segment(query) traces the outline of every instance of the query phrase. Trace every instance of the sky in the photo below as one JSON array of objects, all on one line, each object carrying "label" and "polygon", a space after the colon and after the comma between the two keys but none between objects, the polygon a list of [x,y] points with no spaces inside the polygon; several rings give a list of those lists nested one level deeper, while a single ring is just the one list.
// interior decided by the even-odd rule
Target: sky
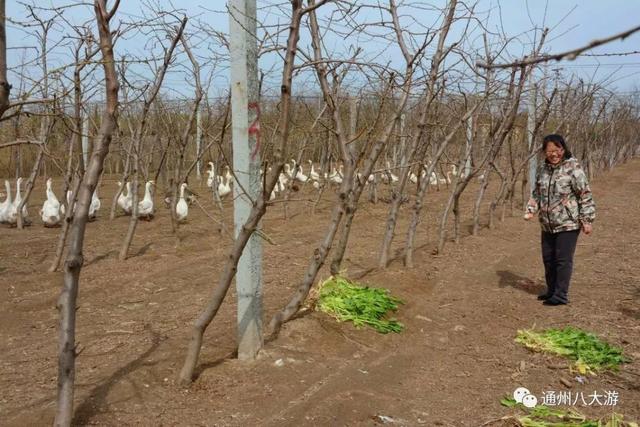
[{"label": "sky", "polygon": [[[640,1],[632,0],[525,0],[479,0],[474,3],[466,0],[465,5],[473,5],[477,18],[494,34],[502,33],[513,38],[504,60],[514,59],[530,52],[534,32],[530,29],[546,27],[550,29],[545,52],[554,53],[582,46],[594,39],[610,36],[640,24]],[[640,89],[640,32],[623,41],[618,40],[587,52],[591,55],[597,55],[636,52],[625,56],[582,56],[573,61],[552,62],[546,67],[548,73],[574,74],[586,80],[607,81],[609,89],[624,93]],[[10,78],[20,71],[29,73],[35,81],[41,71],[34,67],[20,67],[22,63],[37,56],[34,28],[21,28],[18,22],[26,20],[24,3],[13,0],[6,0],[7,15],[12,22],[7,23],[7,36]],[[190,17],[191,25],[198,21],[226,34],[228,27],[228,17],[225,0],[182,0],[178,1],[152,0],[161,8],[167,10],[176,9]],[[326,38],[327,47],[340,55],[346,55],[355,43],[364,48],[366,56],[380,62],[400,63],[400,51],[392,44],[363,37],[344,38],[334,35]],[[444,0],[423,1],[397,0],[400,6],[402,24],[408,28],[437,27],[441,15],[422,7],[409,9],[411,4],[441,6],[445,4]],[[148,56],[153,47],[148,36],[139,32],[131,32],[116,43],[116,54],[131,58]],[[192,91],[187,67],[172,71],[167,77],[164,92],[168,97],[187,98]],[[276,53],[262,56],[259,65],[266,73],[265,88],[277,90],[281,60]],[[288,2],[273,0],[258,0],[258,20],[270,24],[286,22],[286,16],[268,5]],[[195,51],[202,62],[212,58],[211,52],[225,53],[223,47],[210,41],[202,32],[194,36]],[[50,59],[53,67],[70,63],[69,47],[64,46],[65,40],[55,46],[63,34],[54,30]],[[137,20],[142,16],[143,2],[134,0],[121,1],[117,17],[124,21]],[[228,69],[224,60],[217,63],[209,95],[220,95],[226,91]],[[85,6],[63,8],[66,19],[76,24],[91,19],[92,8]],[[480,49],[482,41],[481,29],[475,26],[465,42],[469,49]],[[61,7],[75,3],[73,1],[39,0],[33,3],[43,7],[48,6]],[[141,81],[153,75],[145,65],[130,65]],[[449,40],[456,40],[466,22],[459,22],[453,27]],[[305,78],[299,77],[300,87],[307,88],[315,82],[311,74]],[[304,33],[299,45],[306,49],[310,43]],[[64,24],[58,17],[56,29],[64,28]],[[375,19],[364,12],[361,19]],[[180,62],[187,63],[184,55]],[[336,21],[336,28],[343,24]]]}]

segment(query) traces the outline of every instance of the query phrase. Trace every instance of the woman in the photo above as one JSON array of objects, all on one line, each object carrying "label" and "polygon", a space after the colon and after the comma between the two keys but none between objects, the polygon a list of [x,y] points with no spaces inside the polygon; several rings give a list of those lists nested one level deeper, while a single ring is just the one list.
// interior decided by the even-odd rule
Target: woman
[{"label": "woman", "polygon": [[572,271],[574,254],[580,229],[588,236],[592,231],[592,223],[595,218],[595,206],[587,178],[582,168],[569,150],[562,136],[552,133],[544,138],[542,148],[546,158],[544,163],[538,169],[532,196],[526,207],[525,220],[530,220],[537,211],[542,230],[541,236],[542,252],[547,288],[546,292],[538,296],[538,300],[543,300],[543,304],[554,306],[568,303],[568,292]]}]

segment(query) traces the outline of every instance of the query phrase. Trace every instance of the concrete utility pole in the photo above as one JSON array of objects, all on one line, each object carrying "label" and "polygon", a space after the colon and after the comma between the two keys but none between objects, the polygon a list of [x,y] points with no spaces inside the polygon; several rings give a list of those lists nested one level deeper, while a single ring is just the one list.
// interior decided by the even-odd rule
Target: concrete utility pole
[{"label": "concrete utility pole", "polygon": [[[530,154],[534,149],[533,145],[535,144],[534,137],[534,133],[536,121],[536,106],[537,86],[531,79],[530,88],[530,94],[528,108],[527,133],[528,151]],[[537,164],[537,157],[535,156],[530,158],[528,166],[528,173],[529,195],[531,197],[535,187]]]},{"label": "concrete utility pole", "polygon": [[[236,237],[249,216],[253,201],[261,196],[259,143],[260,139],[259,112],[259,88],[257,58],[256,19],[256,0],[229,0],[230,48],[231,67],[230,72],[232,113],[233,165],[236,181],[234,185],[234,220]],[[262,346],[262,250],[260,238],[254,233],[249,240],[239,261],[236,275],[238,336],[238,359],[243,360],[254,360]]]}]

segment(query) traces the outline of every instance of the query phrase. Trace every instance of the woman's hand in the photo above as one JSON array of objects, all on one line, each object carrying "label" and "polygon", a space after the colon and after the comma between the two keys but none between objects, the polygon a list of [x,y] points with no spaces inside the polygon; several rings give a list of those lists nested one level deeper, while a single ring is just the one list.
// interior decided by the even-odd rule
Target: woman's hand
[{"label": "woman's hand", "polygon": [[529,212],[525,213],[523,218],[528,221],[529,220],[532,218],[533,218],[534,214],[533,214]]},{"label": "woman's hand", "polygon": [[582,223],[581,225],[582,231],[586,234],[584,235],[589,235],[591,234],[593,230],[592,225],[591,223]]}]

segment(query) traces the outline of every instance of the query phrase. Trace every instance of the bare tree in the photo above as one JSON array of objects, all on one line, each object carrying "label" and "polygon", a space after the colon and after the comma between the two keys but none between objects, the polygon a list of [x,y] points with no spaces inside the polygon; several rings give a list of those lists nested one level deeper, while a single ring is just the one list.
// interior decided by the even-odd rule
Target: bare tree
[{"label": "bare tree", "polygon": [[100,39],[100,48],[102,55],[105,79],[106,106],[103,112],[101,125],[87,169],[79,189],[76,210],[71,225],[68,254],[65,262],[63,287],[57,305],[60,315],[59,336],[58,375],[58,393],[55,426],[70,426],[73,414],[76,351],[75,338],[76,302],[79,286],[79,278],[84,260],[82,252],[89,207],[92,196],[102,172],[104,161],[108,153],[112,135],[116,127],[118,106],[118,91],[119,85],[115,68],[112,37],[110,22],[116,11],[119,3],[117,1],[111,9],[107,9],[106,0],[95,0],[94,7]]},{"label": "bare tree", "polygon": [[[269,332],[272,336],[278,333],[282,324],[292,318],[302,305],[320,269],[326,260],[343,217],[347,216],[343,225],[338,250],[339,255],[335,258],[337,266],[341,262],[351,229],[351,224],[357,208],[357,203],[379,157],[392,134],[397,120],[404,110],[409,96],[415,69],[416,61],[422,53],[420,49],[416,54],[405,57],[404,81],[400,89],[400,98],[388,121],[383,121],[382,135],[371,135],[367,143],[363,144],[359,154],[347,138],[337,106],[340,78],[335,66],[329,72],[321,53],[320,31],[315,14],[311,13],[309,18],[313,52],[313,61],[324,98],[333,119],[333,132],[338,142],[345,169],[342,183],[338,192],[337,201],[332,209],[330,222],[321,244],[315,249],[303,279],[299,284],[294,294],[284,308],[273,316],[269,325]],[[364,159],[363,169],[360,176],[356,175],[355,168],[359,159]],[[335,84],[333,88],[329,85],[328,79],[330,73]],[[388,84],[390,89],[393,85],[393,74]],[[383,100],[388,96],[386,92]],[[381,107],[378,112],[383,112]]]},{"label": "bare tree", "polygon": [[215,316],[223,301],[229,287],[235,275],[239,259],[250,237],[255,231],[266,211],[268,204],[268,200],[283,168],[289,132],[291,109],[291,98],[292,78],[301,22],[303,16],[328,2],[321,0],[316,3],[311,0],[307,7],[303,7],[302,0],[291,0],[291,15],[283,67],[280,100],[281,109],[277,129],[277,137],[279,144],[274,148],[272,170],[265,180],[262,197],[256,200],[246,222],[242,227],[236,237],[217,286],[214,290],[207,305],[194,324],[184,364],[180,373],[180,380],[182,384],[188,384],[192,382],[202,343],[204,332]]},{"label": "bare tree", "polygon": [[133,169],[133,179],[131,190],[133,195],[132,200],[132,212],[128,230],[119,253],[119,259],[122,260],[126,259],[138,222],[138,194],[140,155],[142,147],[142,141],[144,137],[148,121],[148,115],[151,107],[161,87],[168,68],[171,62],[173,56],[173,52],[182,35],[188,19],[184,17],[164,55],[163,62],[158,71],[154,82],[145,98],[137,127],[133,139],[132,161]]},{"label": "bare tree", "polygon": [[[386,268],[389,261],[389,253],[394,234],[401,203],[406,185],[409,180],[408,171],[408,165],[414,160],[419,143],[423,140],[424,131],[432,104],[437,96],[436,85],[440,75],[439,70],[444,60],[455,44],[445,48],[445,42],[454,19],[457,4],[457,0],[449,0],[446,14],[439,32],[436,50],[431,61],[431,66],[423,108],[420,119],[417,125],[418,129],[411,141],[408,153],[403,156],[400,168],[399,184],[392,192],[392,199],[386,223],[385,231],[380,251],[380,255],[378,264],[379,268]],[[402,31],[398,18],[395,2],[391,1],[391,13],[393,17],[394,26],[398,35],[399,44],[405,57],[409,57],[408,49],[403,40]]]}]

